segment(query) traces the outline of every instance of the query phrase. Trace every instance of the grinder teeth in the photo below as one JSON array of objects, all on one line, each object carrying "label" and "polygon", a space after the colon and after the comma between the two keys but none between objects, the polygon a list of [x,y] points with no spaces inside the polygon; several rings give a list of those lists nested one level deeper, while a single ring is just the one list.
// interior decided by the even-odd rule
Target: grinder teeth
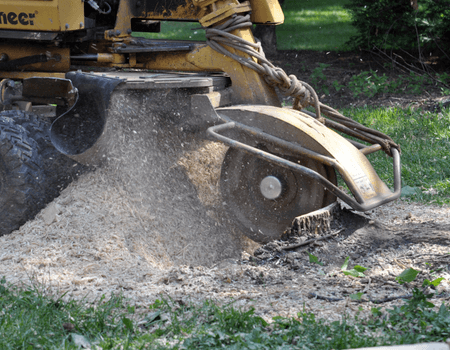
[{"label": "grinder teeth", "polygon": [[291,229],[288,230],[283,233],[282,238],[283,240],[288,239],[293,236],[301,236],[307,234],[317,234],[321,235],[327,233],[331,231],[331,223],[335,214],[336,214],[340,207],[337,201],[325,207],[309,213],[296,217],[293,221]]}]

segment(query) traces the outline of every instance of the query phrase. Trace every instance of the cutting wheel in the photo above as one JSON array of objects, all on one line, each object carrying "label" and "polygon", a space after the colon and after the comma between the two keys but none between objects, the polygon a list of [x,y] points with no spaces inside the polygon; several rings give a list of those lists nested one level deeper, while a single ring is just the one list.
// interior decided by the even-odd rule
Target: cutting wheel
[{"label": "cutting wheel", "polygon": [[[258,242],[265,243],[274,239],[279,239],[281,235],[291,224],[294,218],[321,208],[334,202],[336,198],[319,183],[306,176],[233,148],[230,148],[226,153],[221,172],[221,191],[229,216],[238,224],[245,235]],[[285,159],[307,167],[319,173],[336,185],[336,176],[333,169],[311,159],[295,157],[277,154]]]}]

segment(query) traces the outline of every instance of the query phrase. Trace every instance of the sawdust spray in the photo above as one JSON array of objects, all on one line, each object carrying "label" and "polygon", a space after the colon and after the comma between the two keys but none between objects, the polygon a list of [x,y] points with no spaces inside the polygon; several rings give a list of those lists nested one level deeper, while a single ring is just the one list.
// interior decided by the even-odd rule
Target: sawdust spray
[{"label": "sawdust spray", "polygon": [[223,214],[218,186],[221,164],[226,149],[223,145],[206,141],[197,135],[184,132],[179,122],[182,111],[177,110],[161,113],[158,105],[168,102],[164,99],[155,99],[154,94],[142,92],[118,91],[112,95],[108,124],[114,129],[116,135],[110,144],[107,155],[109,172],[114,180],[116,189],[122,191],[135,205],[134,212],[136,217],[142,221],[143,233],[137,237],[130,237],[129,248],[138,250],[150,245],[155,239],[164,246],[174,264],[209,265],[222,259],[239,257],[245,239],[236,234],[228,221]]}]

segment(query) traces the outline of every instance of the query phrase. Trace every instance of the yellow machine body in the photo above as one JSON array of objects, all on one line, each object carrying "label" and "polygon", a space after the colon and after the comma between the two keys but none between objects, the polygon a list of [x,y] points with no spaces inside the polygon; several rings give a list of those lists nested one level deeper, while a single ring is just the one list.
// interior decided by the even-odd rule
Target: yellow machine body
[{"label": "yellow machine body", "polygon": [[[85,20],[84,1],[80,0],[1,0],[0,5],[0,29],[36,31],[73,31],[85,28]],[[160,2],[144,1],[121,1],[129,8],[134,7],[129,18],[142,18],[156,20],[171,20],[198,21],[204,17],[206,6],[200,7],[208,1],[192,0]],[[251,17],[253,23],[268,24],[281,24],[284,20],[283,12],[277,0],[249,0],[248,5],[244,4],[246,10],[253,9]],[[235,1],[223,10],[221,14],[224,18],[239,5],[238,1]],[[204,20],[214,23],[218,15],[213,15]],[[139,3],[144,3],[144,7]]]},{"label": "yellow machine body", "polygon": [[62,32],[83,29],[85,20],[82,0],[8,0],[0,2],[0,29],[22,30],[33,31],[55,31]]},{"label": "yellow machine body", "polygon": [[[241,177],[238,182],[243,183],[253,180],[253,174],[240,171],[247,166],[233,163],[233,157],[248,160],[246,154],[269,163],[250,160],[255,168],[252,171],[266,172],[268,168],[275,167],[274,174],[282,174],[278,180],[271,175],[261,179],[261,186],[268,184],[280,191],[274,198],[269,190],[258,192],[259,185],[251,186],[257,193],[249,192],[249,197],[259,198],[255,211],[262,209],[258,220],[267,216],[266,213],[286,210],[290,216],[279,221],[277,230],[290,218],[291,198],[300,199],[301,176],[316,180],[321,184],[310,193],[311,198],[324,196],[324,200],[315,203],[328,204],[338,196],[357,210],[368,210],[400,196],[400,171],[399,154],[396,149],[391,152],[394,159],[395,188],[393,194],[380,179],[364,155],[381,149],[381,147],[349,142],[325,126],[319,112],[316,120],[302,112],[282,108],[273,81],[281,69],[263,70],[269,66],[252,32],[252,24],[277,25],[283,23],[285,17],[277,0],[0,0],[0,79],[4,79],[1,85],[0,111],[3,103],[8,108],[30,107],[31,103],[66,105],[67,112],[54,122],[52,132],[62,132],[54,138],[70,143],[73,137],[79,141],[74,147],[69,144],[66,149],[75,150],[73,153],[54,146],[66,155],[86,157],[88,153],[104,154],[79,145],[84,144],[95,145],[104,144],[96,141],[109,133],[102,127],[107,125],[109,100],[115,89],[131,86],[149,93],[163,87],[168,94],[182,89],[184,95],[174,98],[174,103],[181,99],[188,101],[181,108],[189,115],[188,120],[204,121],[209,136],[230,146],[222,173],[227,177],[227,169],[237,176],[230,176],[227,181]],[[158,32],[160,21],[197,21],[206,31],[208,42],[155,40],[140,37],[139,32]],[[340,173],[355,198],[351,198],[336,186],[335,170]],[[22,96],[7,95],[13,84],[8,79],[23,80]],[[170,72],[175,76],[181,72],[185,73],[181,78],[167,78],[167,80],[149,77],[149,70],[157,75]],[[298,81],[285,75],[281,84],[284,91],[302,90],[303,88],[288,87],[292,81]],[[90,75],[87,72],[101,70],[118,72],[117,77]],[[302,199],[302,209],[307,212],[318,208],[309,207],[308,200]],[[307,160],[307,166],[296,164],[296,155]],[[284,207],[271,206],[277,199],[284,202]],[[61,96],[55,91],[56,80],[61,87]],[[213,83],[205,85],[202,76],[205,76]],[[121,78],[119,71],[127,70],[125,78]],[[267,236],[277,237],[278,233],[268,233]],[[76,130],[84,129],[80,137]],[[166,98],[155,93],[159,100]],[[323,169],[315,173],[311,168]],[[39,89],[39,94],[34,94],[33,89]],[[74,155],[81,150],[85,155]],[[250,217],[254,213],[250,210],[247,212]],[[79,93],[77,100],[73,93]],[[78,116],[83,115],[85,123]],[[94,114],[92,106],[97,108]]]},{"label": "yellow machine body", "polygon": [[[136,19],[147,20],[166,20],[200,21],[205,26],[212,26],[233,15],[251,11],[252,23],[273,24],[281,24],[284,20],[283,12],[277,0],[253,0],[240,3],[236,0],[221,0],[217,1],[187,0],[162,1],[148,0],[121,0],[118,5],[117,15],[109,20],[109,29],[104,32],[103,38],[85,39],[85,35],[80,33],[92,31],[89,27],[90,8],[87,3],[80,0],[0,0],[0,32],[4,29],[5,37],[27,41],[27,48],[23,49],[23,43],[19,43],[15,46],[7,43],[0,43],[0,55],[12,60],[33,55],[46,54],[57,59],[30,65],[22,65],[19,70],[0,71],[0,78],[22,79],[35,76],[45,76],[44,72],[49,72],[48,76],[62,76],[58,72],[69,72],[72,61],[69,56],[74,54],[66,49],[65,54],[61,55],[59,46],[70,46],[64,35],[74,31],[74,42],[82,41],[83,52],[99,55],[95,62],[82,62],[91,66],[127,68],[140,68],[156,70],[216,72],[221,71],[231,75],[238,103],[254,103],[281,106],[274,90],[265,83],[260,75],[235,61],[213,50],[205,44],[200,43],[192,44],[192,52],[180,51],[134,52],[121,54],[113,52],[117,46],[129,45],[136,40],[132,36],[132,21]],[[233,33],[254,43],[253,35],[248,28]],[[43,38],[52,38],[35,45],[33,43]],[[59,37],[53,36],[48,32],[59,33]],[[23,24],[18,21],[21,17]]]}]

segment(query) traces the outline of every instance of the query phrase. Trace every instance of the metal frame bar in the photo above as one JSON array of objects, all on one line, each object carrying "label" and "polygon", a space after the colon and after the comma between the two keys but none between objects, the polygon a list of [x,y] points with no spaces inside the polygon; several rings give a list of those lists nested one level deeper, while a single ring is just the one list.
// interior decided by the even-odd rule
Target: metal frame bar
[{"label": "metal frame bar", "polygon": [[[348,195],[324,177],[316,172],[304,166],[292,162],[280,157],[220,134],[223,131],[235,129],[242,130],[285,149],[296,152],[307,157],[314,159],[326,165],[331,166],[341,173],[343,169],[334,159],[327,157],[298,145],[293,144],[289,142],[263,132],[261,130],[247,126],[243,124],[234,122],[228,122],[220,125],[213,126],[207,129],[207,133],[210,137],[223,143],[229,146],[243,151],[270,162],[303,174],[317,181],[335,195],[353,208],[358,211],[365,211],[370,210],[385,203],[392,201],[400,197],[401,191],[401,173],[400,156],[398,150],[392,149],[393,158],[394,186],[394,191],[390,195],[377,200],[364,201],[360,196],[355,195],[357,201]],[[359,150],[364,154],[370,154],[382,148],[378,145],[373,145]],[[347,183],[351,190],[354,185]]]}]

